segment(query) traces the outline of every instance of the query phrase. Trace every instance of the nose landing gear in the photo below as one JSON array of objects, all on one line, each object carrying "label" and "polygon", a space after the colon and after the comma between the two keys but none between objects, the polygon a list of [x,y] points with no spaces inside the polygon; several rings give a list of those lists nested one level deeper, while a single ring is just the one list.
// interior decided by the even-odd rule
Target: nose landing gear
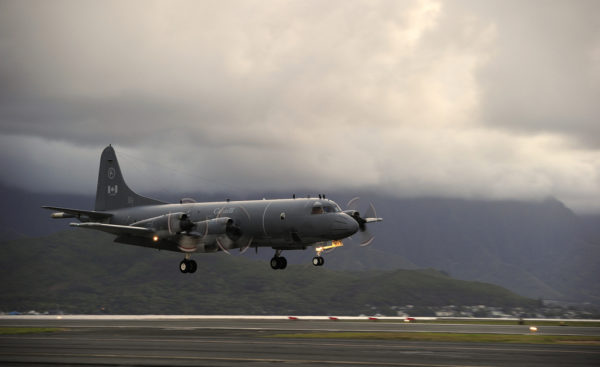
[{"label": "nose landing gear", "polygon": [[338,247],[342,247],[343,245],[342,241],[337,240],[333,240],[329,245],[322,245],[315,248],[316,254],[316,255],[312,260],[312,264],[315,266],[320,266],[324,265],[324,258],[320,255],[324,252],[328,252]]},{"label": "nose landing gear", "polygon": [[324,258],[320,256],[314,256],[312,260],[312,264],[315,266],[322,266],[324,263]]}]

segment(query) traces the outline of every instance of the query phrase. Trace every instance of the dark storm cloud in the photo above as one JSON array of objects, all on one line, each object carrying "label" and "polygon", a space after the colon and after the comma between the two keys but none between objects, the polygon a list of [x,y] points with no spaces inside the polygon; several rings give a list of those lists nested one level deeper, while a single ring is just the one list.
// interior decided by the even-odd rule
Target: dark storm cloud
[{"label": "dark storm cloud", "polygon": [[[216,190],[226,186],[255,190],[285,189],[289,187],[348,188],[372,188],[400,196],[431,195],[494,198],[537,198],[553,195],[580,209],[598,208],[600,191],[599,111],[600,49],[597,2],[368,1],[299,2],[237,1],[212,2],[78,1],[29,2],[7,1],[0,3],[0,135],[4,182],[47,191],[93,190],[97,157],[104,146],[114,143],[131,185],[146,190]],[[73,178],[63,184],[65,174]]]}]

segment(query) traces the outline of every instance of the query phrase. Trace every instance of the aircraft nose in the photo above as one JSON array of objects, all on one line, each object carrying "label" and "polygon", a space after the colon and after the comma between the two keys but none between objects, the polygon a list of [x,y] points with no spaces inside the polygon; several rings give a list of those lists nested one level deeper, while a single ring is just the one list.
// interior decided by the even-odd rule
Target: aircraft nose
[{"label": "aircraft nose", "polygon": [[348,215],[344,213],[337,213],[336,217],[332,225],[332,233],[337,237],[341,239],[342,238],[348,237],[352,235],[357,232],[359,228],[357,221]]}]

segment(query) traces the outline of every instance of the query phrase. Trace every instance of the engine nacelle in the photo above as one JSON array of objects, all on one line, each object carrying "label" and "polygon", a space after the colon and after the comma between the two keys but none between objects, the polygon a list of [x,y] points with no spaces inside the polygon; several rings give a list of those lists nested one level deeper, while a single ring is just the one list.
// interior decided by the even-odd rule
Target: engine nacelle
[{"label": "engine nacelle", "polygon": [[182,232],[191,230],[194,226],[186,213],[172,213],[147,219],[131,224],[133,226],[143,227],[153,229],[157,233],[162,233],[170,235],[178,234]]},{"label": "engine nacelle", "polygon": [[179,244],[178,248],[183,252],[195,252],[206,253],[217,252],[219,248],[215,241],[204,242],[205,238],[201,238],[192,236],[181,236],[179,239]]},{"label": "engine nacelle", "polygon": [[222,217],[196,222],[193,225],[194,229],[189,235],[179,237],[179,249],[183,252],[215,252],[219,250],[218,240],[226,238],[232,239],[235,238],[235,233],[238,229],[233,224],[233,219],[226,217]]},{"label": "engine nacelle", "polygon": [[209,236],[213,235],[217,236],[222,235],[226,235],[229,227],[233,226],[233,220],[228,217],[219,217],[221,218],[216,218],[198,222],[195,222],[195,231],[205,236]]}]

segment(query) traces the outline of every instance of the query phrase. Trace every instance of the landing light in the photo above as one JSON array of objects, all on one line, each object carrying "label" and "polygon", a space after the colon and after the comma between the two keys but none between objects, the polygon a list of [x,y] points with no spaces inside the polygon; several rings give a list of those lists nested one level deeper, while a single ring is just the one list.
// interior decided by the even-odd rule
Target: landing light
[{"label": "landing light", "polygon": [[315,249],[317,253],[318,256],[321,256],[320,255],[323,251],[343,246],[343,245],[342,241],[337,240],[333,240],[335,241],[332,241],[331,245],[325,246],[320,246],[316,248]]},{"label": "landing light", "polygon": [[152,238],[154,242],[158,242],[159,238],[159,237],[155,235],[156,236],[152,236],[154,237]]},{"label": "landing light", "polygon": [[529,328],[530,332],[534,333],[538,331],[538,328],[534,326],[532,326]]}]

